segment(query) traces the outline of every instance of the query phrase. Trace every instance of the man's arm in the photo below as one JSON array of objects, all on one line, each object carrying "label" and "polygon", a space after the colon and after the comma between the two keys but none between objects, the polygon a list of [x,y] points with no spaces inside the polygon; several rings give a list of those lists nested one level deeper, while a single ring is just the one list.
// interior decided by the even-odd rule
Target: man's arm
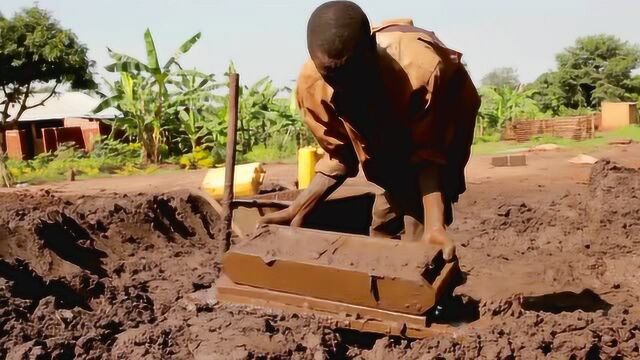
[{"label": "man's arm", "polygon": [[335,191],[340,186],[345,182],[346,176],[331,177],[319,172],[315,174],[308,188],[303,191],[288,208],[268,215],[259,220],[261,224],[279,224],[284,225],[289,224],[294,227],[298,227],[302,225],[307,215],[315,208],[317,204],[323,201]]},{"label": "man's arm", "polygon": [[421,171],[419,177],[420,187],[424,211],[424,236],[423,240],[428,243],[436,245],[442,248],[444,259],[448,261],[453,259],[455,255],[455,246],[453,241],[446,232],[444,194],[443,196],[442,187],[440,165],[429,163]]},{"label": "man's arm", "polygon": [[338,117],[333,107],[330,103],[330,88],[321,79],[320,75],[312,62],[308,61],[305,65],[299,77],[296,92],[297,101],[303,121],[325,152],[325,156],[316,165],[316,173],[308,188],[299,195],[289,208],[280,211],[263,217],[260,222],[264,224],[290,224],[294,226],[301,226],[305,218],[314,208],[318,203],[323,201],[350,177],[356,176],[358,171],[358,161],[350,139],[342,122]]}]

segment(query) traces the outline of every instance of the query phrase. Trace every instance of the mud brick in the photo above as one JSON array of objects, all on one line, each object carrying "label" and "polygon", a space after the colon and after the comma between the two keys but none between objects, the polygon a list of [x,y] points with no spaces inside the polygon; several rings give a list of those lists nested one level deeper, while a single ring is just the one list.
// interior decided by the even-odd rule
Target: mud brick
[{"label": "mud brick", "polygon": [[509,160],[508,156],[496,156],[492,158],[492,165],[498,167],[504,167],[509,166]]},{"label": "mud brick", "polygon": [[509,155],[509,166],[525,166],[527,165],[526,160],[526,155],[524,154],[512,154],[514,155]]},{"label": "mud brick", "polygon": [[514,154],[512,155],[508,155],[498,156],[492,157],[492,165],[496,167],[509,167],[522,166],[526,166],[526,154]]}]

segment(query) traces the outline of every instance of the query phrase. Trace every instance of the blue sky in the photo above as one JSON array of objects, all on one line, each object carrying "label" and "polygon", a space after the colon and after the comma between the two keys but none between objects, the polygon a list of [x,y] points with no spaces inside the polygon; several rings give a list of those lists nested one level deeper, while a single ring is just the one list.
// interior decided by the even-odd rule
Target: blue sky
[{"label": "blue sky", "polygon": [[[182,61],[183,65],[222,75],[230,59],[235,62],[244,82],[251,82],[269,74],[278,85],[291,85],[307,56],[305,42],[306,21],[313,9],[324,1],[306,0],[273,0],[267,1],[227,0],[39,0],[39,6],[51,11],[64,27],[71,28],[89,48],[91,58],[97,61],[99,70],[109,62],[106,47],[144,59],[143,31],[149,26],[164,61],[180,43],[198,31],[203,33],[202,39]],[[639,0],[527,0],[367,0],[358,2],[374,23],[388,18],[411,17],[418,26],[435,31],[447,45],[463,53],[474,79],[478,80],[492,68],[510,66],[517,69],[522,81],[532,81],[541,73],[553,68],[555,54],[573,43],[577,37],[597,33],[613,34],[633,43],[640,43]],[[10,17],[16,10],[34,4],[29,0],[1,0],[0,12]]]}]

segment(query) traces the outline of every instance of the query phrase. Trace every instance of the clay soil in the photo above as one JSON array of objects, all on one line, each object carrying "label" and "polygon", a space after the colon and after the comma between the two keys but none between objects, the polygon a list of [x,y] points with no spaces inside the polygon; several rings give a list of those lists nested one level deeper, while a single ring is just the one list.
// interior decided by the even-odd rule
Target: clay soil
[{"label": "clay soil", "polygon": [[415,340],[335,330],[325,320],[302,314],[270,312],[216,303],[209,295],[221,271],[218,262],[222,247],[218,230],[219,220],[212,207],[188,190],[157,191],[152,185],[144,192],[138,177],[135,186],[104,186],[100,192],[91,182],[0,192],[0,359],[156,359],[160,358],[191,359],[395,359],[481,359],[563,359],[640,358],[640,276],[640,172],[639,146],[607,150],[613,161],[601,161],[593,166],[578,166],[565,162],[571,154],[531,154],[529,167],[514,169],[490,169],[488,159],[473,159],[468,192],[456,209],[456,221],[451,231],[456,237],[464,280],[442,311],[456,329],[454,336]]}]

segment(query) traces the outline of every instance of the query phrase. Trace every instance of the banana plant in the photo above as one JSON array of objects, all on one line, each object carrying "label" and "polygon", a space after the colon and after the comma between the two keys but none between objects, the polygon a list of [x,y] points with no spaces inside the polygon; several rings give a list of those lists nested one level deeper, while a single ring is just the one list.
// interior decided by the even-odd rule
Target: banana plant
[{"label": "banana plant", "polygon": [[506,86],[504,87],[481,87],[480,94],[482,98],[482,104],[479,113],[479,121],[482,133],[485,128],[498,129],[502,129],[506,122],[523,118],[535,118],[542,114],[536,102],[532,97],[536,90],[526,90],[521,86],[515,89]]},{"label": "banana plant", "polygon": [[179,77],[173,84],[178,90],[172,97],[172,107],[178,111],[180,121],[178,125],[178,131],[184,134],[189,143],[189,151],[194,152],[197,146],[204,143],[205,147],[214,148],[218,147],[216,143],[207,142],[207,136],[212,128],[207,124],[216,122],[216,118],[214,115],[217,98],[213,93],[221,85],[216,83],[212,74],[206,74],[193,70],[189,71],[182,71],[178,73]]},{"label": "banana plant", "polygon": [[296,89],[283,88],[283,92],[289,92],[289,98],[278,99],[274,102],[275,110],[278,113],[279,119],[272,129],[286,133],[280,144],[280,148],[284,148],[293,138],[297,147],[308,145],[314,143],[313,137],[302,121],[297,104]]},{"label": "banana plant", "polygon": [[188,52],[201,37],[201,33],[197,33],[182,44],[162,67],[160,64],[154,40],[148,28],[144,34],[147,62],[145,63],[133,57],[108,49],[109,55],[115,62],[105,67],[107,71],[121,73],[121,79],[110,87],[116,88],[115,94],[102,101],[94,111],[98,112],[108,107],[113,106],[122,112],[123,116],[116,119],[113,127],[124,129],[130,137],[138,139],[144,145],[146,159],[153,163],[159,163],[161,156],[161,149],[167,145],[167,135],[165,130],[177,121],[177,111],[169,105],[172,96],[169,92],[168,84],[177,71],[183,70],[178,62],[179,57]]}]

